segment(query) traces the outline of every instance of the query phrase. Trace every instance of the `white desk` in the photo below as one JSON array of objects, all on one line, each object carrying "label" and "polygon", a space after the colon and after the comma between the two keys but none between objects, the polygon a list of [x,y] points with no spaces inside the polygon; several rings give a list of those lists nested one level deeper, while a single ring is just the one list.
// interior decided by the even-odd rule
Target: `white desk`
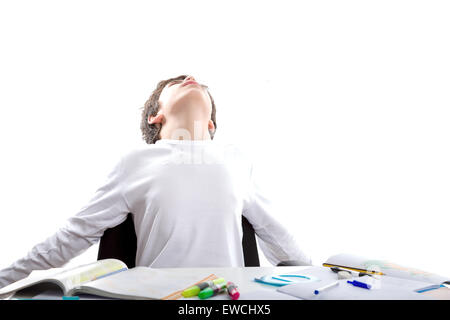
[{"label": "white desk", "polygon": [[[291,266],[289,267],[256,267],[234,268],[213,267],[205,268],[169,268],[165,269],[171,274],[185,275],[186,278],[203,279],[212,274],[223,278],[236,284],[240,293],[240,300],[300,300],[291,295],[286,294],[276,291],[280,287],[260,283],[253,280],[257,277],[260,277],[265,275],[294,273],[297,271],[302,271],[309,268],[305,266]],[[329,292],[330,297],[322,296],[318,298],[323,299],[340,299],[345,298],[354,299],[399,299],[437,299],[427,294],[419,295],[414,294],[411,288],[404,292],[395,293],[409,280],[394,279],[397,283],[393,286],[387,282],[384,282],[383,287],[388,290],[384,293],[378,290],[364,291],[358,291],[354,298],[352,298],[351,291],[353,287],[349,285],[342,289],[348,290],[343,297],[335,290]],[[18,299],[33,298],[43,292],[26,292],[26,291],[11,297]],[[61,299],[61,292],[49,292],[44,298],[41,294],[38,299]],[[224,292],[208,299],[209,300],[230,300],[229,296]],[[308,290],[312,294],[317,283],[306,283],[301,285],[303,289]],[[320,268],[308,272],[320,272],[319,279],[324,279],[323,270],[330,272],[327,267],[322,269]],[[80,300],[89,299],[101,299],[96,297],[80,295]],[[181,297],[177,300],[199,300],[198,297],[187,298]],[[316,296],[308,297],[301,295],[308,299],[317,299]],[[336,277],[332,272],[329,276]],[[383,281],[388,281],[387,277]],[[388,288],[389,284],[393,288]],[[331,294],[335,291],[336,295]],[[331,281],[335,279],[327,279]],[[308,275],[307,271],[304,272]]]},{"label": "white desk", "polygon": [[[236,284],[240,293],[240,299],[251,300],[299,300],[288,295],[276,292],[277,287],[275,286],[262,284],[254,281],[254,277],[260,277],[269,274],[277,274],[295,272],[309,267],[297,266],[288,266],[284,267],[256,267],[234,268],[215,267],[207,268],[169,268],[166,270],[171,270],[196,276],[199,280],[211,274],[221,277]],[[26,292],[22,294],[15,294],[11,299],[29,299],[40,293],[34,292],[28,293]],[[220,294],[208,299],[219,300],[229,300],[228,294]],[[178,300],[199,300],[199,297],[185,298],[183,297]],[[61,299],[61,295],[57,296],[55,292],[54,299]],[[52,297],[51,293],[48,298]]]}]

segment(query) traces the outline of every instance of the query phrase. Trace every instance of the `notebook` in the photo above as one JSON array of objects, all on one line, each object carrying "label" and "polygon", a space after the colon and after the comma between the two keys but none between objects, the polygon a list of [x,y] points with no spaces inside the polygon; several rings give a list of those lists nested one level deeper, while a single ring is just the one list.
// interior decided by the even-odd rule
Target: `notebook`
[{"label": "notebook", "polygon": [[83,294],[87,294],[116,299],[131,299],[144,300],[151,299],[174,300],[179,299],[183,290],[197,283],[218,278],[213,274],[199,280],[196,275],[189,275],[181,274],[174,269],[168,270],[145,267],[137,267],[130,269],[121,261],[116,259],[106,259],[66,270],[56,269],[54,274],[50,271],[42,275],[30,276],[0,289],[0,296],[6,296],[26,290],[38,293],[46,291],[55,292],[60,292],[61,296],[75,296]]},{"label": "notebook", "polygon": [[327,259],[323,266],[328,267],[344,267],[359,271],[375,273],[382,273],[391,277],[414,280],[427,282],[435,284],[441,284],[450,280],[450,276],[444,276],[438,275],[414,268],[402,266],[398,264],[385,260],[369,259],[360,256],[342,253],[344,254],[335,255]]}]

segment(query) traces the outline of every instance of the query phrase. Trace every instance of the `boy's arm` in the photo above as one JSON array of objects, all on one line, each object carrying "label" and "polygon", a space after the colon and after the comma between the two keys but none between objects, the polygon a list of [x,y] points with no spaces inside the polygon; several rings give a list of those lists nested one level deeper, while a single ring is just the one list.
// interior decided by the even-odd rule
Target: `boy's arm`
[{"label": "boy's arm", "polygon": [[253,226],[256,234],[262,241],[258,241],[263,252],[266,257],[273,265],[277,265],[281,262],[286,261],[297,261],[304,265],[312,265],[312,261],[300,248],[294,238],[284,226],[273,217],[274,212],[270,200],[264,196],[251,177],[248,197],[245,202],[243,214]]},{"label": "boy's arm", "polygon": [[108,175],[106,183],[98,189],[91,200],[74,216],[69,218],[65,226],[58,230],[55,234],[33,247],[26,256],[16,261],[8,267],[0,271],[0,288],[26,277],[34,270],[40,270],[58,267],[61,267],[74,257],[80,254],[99,240],[105,230],[119,224],[125,220],[129,212],[127,204],[123,196],[122,189],[123,184],[122,169],[122,159]]}]

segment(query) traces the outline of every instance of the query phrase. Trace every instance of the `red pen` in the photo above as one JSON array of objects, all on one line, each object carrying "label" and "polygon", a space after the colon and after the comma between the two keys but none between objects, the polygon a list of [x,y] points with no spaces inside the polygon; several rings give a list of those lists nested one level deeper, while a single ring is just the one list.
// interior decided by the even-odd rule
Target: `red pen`
[{"label": "red pen", "polygon": [[240,294],[237,289],[237,287],[234,283],[230,282],[227,282],[227,290],[228,294],[231,298],[233,300],[237,300],[239,298]]}]

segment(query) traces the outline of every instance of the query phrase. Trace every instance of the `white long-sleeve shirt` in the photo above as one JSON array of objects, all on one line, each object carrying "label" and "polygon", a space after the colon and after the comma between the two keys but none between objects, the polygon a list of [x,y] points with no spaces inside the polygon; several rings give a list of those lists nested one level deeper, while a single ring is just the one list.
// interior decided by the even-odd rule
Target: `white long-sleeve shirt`
[{"label": "white long-sleeve shirt", "polygon": [[288,260],[298,260],[311,265],[311,260],[300,250],[293,237],[281,224],[274,219],[270,204],[253,182],[251,164],[238,148],[231,145],[223,145],[210,140],[175,140],[163,139],[127,153],[109,174],[106,183],[98,189],[92,199],[55,234],[36,246],[23,258],[15,262],[9,267],[0,271],[0,288],[28,276],[31,271],[60,267],[98,241],[106,230],[123,222],[128,214],[132,212],[137,238],[136,265],[158,268],[173,267],[244,266],[241,215],[245,216],[253,226],[265,256],[273,264]]}]

